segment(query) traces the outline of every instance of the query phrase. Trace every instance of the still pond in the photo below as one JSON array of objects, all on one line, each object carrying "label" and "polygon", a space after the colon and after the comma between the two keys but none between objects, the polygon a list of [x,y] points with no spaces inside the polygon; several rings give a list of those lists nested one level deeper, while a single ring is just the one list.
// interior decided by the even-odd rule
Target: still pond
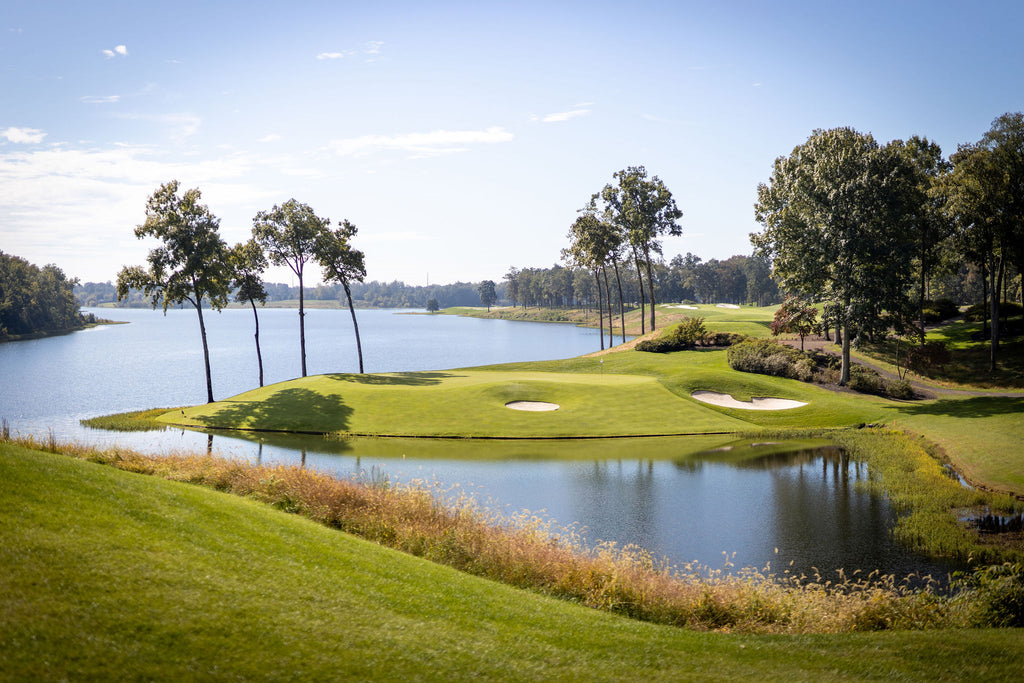
[{"label": "still pond", "polygon": [[[213,449],[214,453],[268,463],[300,463],[341,476],[385,477],[394,482],[420,481],[443,495],[469,495],[488,507],[509,515],[525,511],[581,533],[589,543],[636,544],[678,565],[695,562],[712,569],[764,568],[810,574],[816,568],[831,579],[837,570],[944,576],[955,568],[911,554],[889,538],[894,515],[883,499],[867,494],[854,485],[868,473],[825,444],[740,444],[727,437],[596,440],[583,446],[540,442],[501,443],[376,439],[329,441],[308,437],[237,438],[189,431],[122,433],[86,429],[78,423],[83,418],[133,410],[194,404],[206,401],[203,366],[196,314],[190,310],[88,309],[99,317],[126,322],[47,339],[0,344],[0,415],[14,432],[101,445],[117,444],[152,452]],[[598,331],[574,326],[412,314],[408,311],[366,310],[358,312],[367,372],[435,370],[506,362],[574,357],[598,349]],[[233,309],[207,315],[215,398],[225,398],[258,385],[251,310]],[[309,310],[306,320],[308,374],[356,371],[358,366],[348,311]],[[267,309],[260,311],[261,342],[267,384],[299,376],[297,310]]]}]

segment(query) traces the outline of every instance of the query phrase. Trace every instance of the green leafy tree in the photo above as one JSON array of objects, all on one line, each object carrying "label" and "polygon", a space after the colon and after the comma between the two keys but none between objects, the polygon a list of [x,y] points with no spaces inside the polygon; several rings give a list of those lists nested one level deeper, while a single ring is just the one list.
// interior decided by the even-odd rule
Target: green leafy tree
[{"label": "green leafy tree", "polygon": [[274,265],[287,265],[298,278],[299,288],[299,311],[301,376],[307,376],[304,321],[304,287],[303,282],[305,265],[315,258],[318,241],[330,224],[330,220],[318,217],[308,205],[290,199],[280,206],[276,205],[269,211],[258,213],[253,220],[253,235]]},{"label": "green leafy tree", "polygon": [[267,295],[261,276],[269,264],[262,249],[254,238],[246,242],[235,245],[230,252],[230,261],[232,273],[232,287],[236,290],[235,301],[241,303],[249,302],[253,310],[255,325],[255,342],[258,365],[260,387],[264,387],[264,374],[259,336],[260,332],[256,301],[262,305],[266,303]]},{"label": "green leafy tree", "polygon": [[164,243],[148,252],[148,267],[138,266],[124,267],[117,276],[117,292],[119,300],[127,297],[130,289],[140,290],[150,300],[153,308],[161,304],[165,313],[169,306],[189,302],[197,311],[203,348],[208,402],[214,402],[208,342],[203,313],[203,301],[208,301],[212,309],[220,310],[227,304],[231,274],[227,246],[218,233],[219,221],[201,201],[199,189],[190,189],[179,195],[179,182],[174,180],[161,186],[147,201],[145,222],[134,229],[137,238],[153,237]]},{"label": "green leafy tree", "polygon": [[914,187],[914,172],[908,160],[892,146],[881,147],[870,134],[862,134],[848,127],[816,131],[787,157],[777,158],[769,184],[759,184],[754,216],[766,229],[750,236],[760,256],[771,259],[774,273],[785,290],[802,296],[819,296],[833,304],[842,332],[841,384],[846,384],[850,377],[850,342],[856,327],[879,317],[881,310],[900,310],[905,306],[913,249],[908,207]]},{"label": "green leafy tree", "polygon": [[477,291],[483,304],[487,307],[488,313],[491,306],[497,301],[496,286],[493,280],[483,280],[477,288]]},{"label": "green leafy tree", "polygon": [[655,299],[652,254],[662,255],[660,238],[664,235],[679,236],[683,232],[678,222],[683,214],[677,207],[671,193],[657,175],[648,178],[646,169],[642,166],[627,168],[612,174],[619,184],[607,184],[600,194],[606,205],[611,220],[623,233],[633,251],[637,274],[641,289],[641,304],[643,305],[643,287],[640,266],[641,258],[645,265],[650,306],[650,330],[655,330]]},{"label": "green leafy tree", "polygon": [[20,257],[6,254],[0,251],[0,340],[6,336],[71,330],[80,328],[85,324],[73,291],[78,279],[68,279],[61,269],[52,263],[40,268]]},{"label": "green leafy tree", "polygon": [[987,281],[986,289],[991,292],[990,311],[992,330],[990,338],[990,370],[995,372],[1000,338],[1000,298],[1007,265],[1015,263],[1019,271],[1024,265],[1024,113],[1005,114],[996,119],[987,133],[975,144],[961,145],[951,157],[953,169],[943,180],[940,192],[944,198],[946,214],[956,226],[956,239],[965,257],[980,266]]},{"label": "green leafy tree", "polygon": [[357,232],[356,226],[344,219],[336,231],[325,230],[321,235],[317,248],[317,259],[323,269],[325,282],[339,282],[344,289],[354,329],[360,375],[364,372],[363,358],[359,330],[353,302],[351,286],[352,282],[362,282],[366,275],[364,253],[351,247],[351,241]]},{"label": "green leafy tree", "polygon": [[436,298],[432,297],[427,300],[426,305],[426,310],[431,313],[435,313],[440,310],[439,302]]},{"label": "green leafy tree", "polygon": [[804,340],[806,336],[813,334],[819,329],[818,314],[817,309],[804,300],[797,297],[788,296],[776,311],[771,327],[771,331],[774,336],[794,333],[799,335],[801,343],[801,351],[804,351]]}]

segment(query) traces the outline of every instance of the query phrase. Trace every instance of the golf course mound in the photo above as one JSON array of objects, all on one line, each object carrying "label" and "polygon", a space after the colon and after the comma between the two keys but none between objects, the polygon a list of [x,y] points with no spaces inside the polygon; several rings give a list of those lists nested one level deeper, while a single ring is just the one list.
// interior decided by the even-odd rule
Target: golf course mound
[{"label": "golf course mound", "polygon": [[691,396],[696,400],[722,407],[749,410],[785,410],[809,405],[805,402],[787,399],[767,397],[752,397],[750,401],[740,401],[727,394],[717,392],[700,390],[692,392]]}]

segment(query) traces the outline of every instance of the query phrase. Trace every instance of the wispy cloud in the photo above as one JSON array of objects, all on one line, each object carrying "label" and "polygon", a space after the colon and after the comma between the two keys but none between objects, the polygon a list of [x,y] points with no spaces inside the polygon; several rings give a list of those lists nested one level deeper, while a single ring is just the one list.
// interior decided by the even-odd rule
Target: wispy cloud
[{"label": "wispy cloud", "polygon": [[47,134],[39,129],[25,128],[10,127],[0,132],[0,136],[9,142],[23,144],[28,143],[33,144],[40,143]]},{"label": "wispy cloud", "polygon": [[321,61],[326,60],[334,60],[348,58],[360,55],[360,54],[369,56],[368,61],[373,61],[382,54],[383,41],[369,41],[364,43],[361,49],[351,49],[336,51],[326,51],[317,54],[316,59]]},{"label": "wispy cloud", "polygon": [[171,132],[171,137],[179,141],[194,135],[199,131],[202,121],[201,117],[188,113],[172,113],[149,115],[151,114],[125,113],[119,116],[126,120],[134,120],[147,121],[168,127]]},{"label": "wispy cloud", "polygon": [[118,103],[121,99],[121,95],[110,95],[108,96],[84,96],[80,98],[80,101],[87,104],[103,104]]},{"label": "wispy cloud", "polygon": [[590,103],[579,103],[574,109],[567,111],[551,113],[541,117],[535,116],[531,117],[533,121],[539,121],[543,123],[555,123],[568,121],[577,118],[589,115],[592,111],[589,107]]},{"label": "wispy cloud", "polygon": [[425,133],[413,133],[390,136],[380,135],[370,135],[332,141],[329,147],[341,156],[359,156],[388,151],[409,152],[416,158],[421,158],[468,151],[472,145],[489,144],[508,142],[514,139],[514,135],[501,127],[491,127],[484,130],[453,131],[439,130]]},{"label": "wispy cloud", "polygon": [[277,141],[281,139],[281,135],[277,134],[268,134],[257,141],[263,143],[267,143]]},{"label": "wispy cloud", "polygon": [[112,49],[103,49],[102,53],[107,59],[111,59],[120,56],[128,56],[128,51],[126,46],[122,44],[123,45],[118,45]]}]

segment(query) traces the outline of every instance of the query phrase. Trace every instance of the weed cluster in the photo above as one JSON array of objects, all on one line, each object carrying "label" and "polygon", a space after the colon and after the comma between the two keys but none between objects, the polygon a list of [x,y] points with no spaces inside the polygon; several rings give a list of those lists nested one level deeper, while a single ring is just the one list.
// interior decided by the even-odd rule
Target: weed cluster
[{"label": "weed cluster", "polygon": [[204,455],[151,456],[118,449],[105,450],[55,443],[51,438],[41,445],[30,438],[17,440],[20,445],[53,451],[130,471],[196,484],[248,497],[366,539],[473,574],[643,620],[690,628],[753,632],[823,633],[898,628],[959,627],[983,622],[994,610],[1013,615],[1021,571],[1005,582],[1002,575],[962,582],[955,597],[939,595],[931,582],[917,589],[892,577],[812,577],[771,574],[770,567],[733,573],[694,565],[677,569],[640,548],[604,544],[587,549],[577,534],[527,513],[505,518],[486,511],[464,495],[453,498],[422,484],[394,485],[384,476],[372,476],[370,481],[346,480],[298,467],[261,466]]}]

